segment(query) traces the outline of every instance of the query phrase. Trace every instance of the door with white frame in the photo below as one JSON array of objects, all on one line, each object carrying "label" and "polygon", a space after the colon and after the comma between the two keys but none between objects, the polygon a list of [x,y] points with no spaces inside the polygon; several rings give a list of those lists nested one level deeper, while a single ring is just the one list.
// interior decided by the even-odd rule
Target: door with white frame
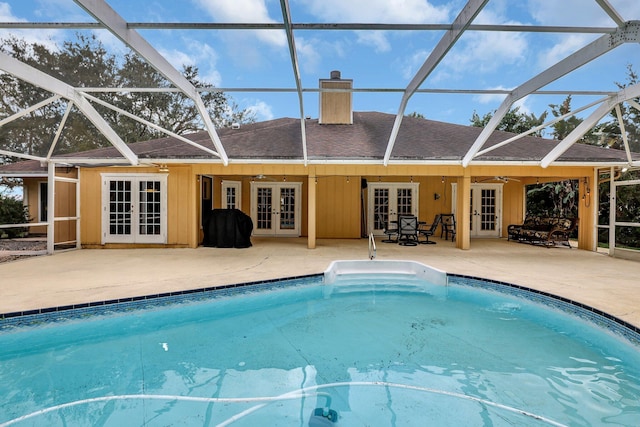
[{"label": "door with white frame", "polygon": [[242,198],[241,194],[242,184],[240,181],[232,181],[224,180],[222,183],[222,209],[241,209],[241,202]]},{"label": "door with white frame", "polygon": [[302,183],[296,182],[284,182],[280,183],[274,182],[267,183],[259,182],[251,182],[251,217],[254,225],[253,236],[300,236],[301,224],[301,193]]},{"label": "door with white frame", "polygon": [[166,243],[167,235],[167,174],[102,174],[102,243]]},{"label": "door with white frame", "polygon": [[[471,184],[470,209],[470,237],[500,237],[502,225],[502,200],[503,184]],[[456,206],[457,186],[454,182],[452,185],[452,211],[455,215]]]},{"label": "door with white frame", "polygon": [[418,197],[419,183],[387,183],[389,182],[368,183],[368,214],[367,218],[369,231],[377,235],[382,235],[390,222],[397,221],[399,215],[413,215],[418,216]]}]

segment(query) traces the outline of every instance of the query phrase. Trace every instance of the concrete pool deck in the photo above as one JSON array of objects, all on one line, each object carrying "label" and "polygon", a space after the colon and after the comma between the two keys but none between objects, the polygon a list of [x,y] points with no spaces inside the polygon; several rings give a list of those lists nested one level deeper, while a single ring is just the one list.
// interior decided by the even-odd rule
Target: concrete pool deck
[{"label": "concrete pool deck", "polygon": [[[220,285],[321,273],[335,260],[368,259],[368,239],[336,240],[318,240],[316,249],[307,249],[307,238],[252,238],[252,248],[242,249],[199,248],[195,249],[87,249],[58,253],[52,256],[38,256],[0,264],[0,313],[5,313],[99,301]],[[601,310],[640,327],[640,262],[613,258],[600,253],[564,248],[547,248],[509,242],[504,239],[474,239],[469,250],[458,250],[451,242],[435,239],[436,245],[403,246],[377,242],[377,260],[415,260],[450,273],[469,275],[517,284],[572,299]]]}]

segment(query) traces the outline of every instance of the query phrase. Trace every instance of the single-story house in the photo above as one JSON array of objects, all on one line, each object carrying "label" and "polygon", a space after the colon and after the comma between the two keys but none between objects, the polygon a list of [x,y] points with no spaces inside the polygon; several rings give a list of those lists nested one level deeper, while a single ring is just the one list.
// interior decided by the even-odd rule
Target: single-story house
[{"label": "single-story house", "polygon": [[[55,244],[73,242],[87,248],[167,246],[196,248],[203,241],[202,225],[208,211],[217,208],[239,208],[252,218],[254,236],[307,236],[309,249],[315,247],[317,238],[359,238],[372,233],[381,236],[387,223],[400,214],[414,214],[422,221],[431,222],[437,213],[455,213],[458,225],[456,244],[459,249],[468,249],[474,237],[506,237],[507,225],[522,222],[525,216],[525,185],[573,178],[580,181],[578,248],[595,251],[597,243],[597,191],[598,169],[622,168],[629,160],[626,152],[575,143],[547,168],[540,167],[541,159],[557,145],[558,141],[524,135],[507,144],[500,144],[516,135],[498,131],[493,132],[479,154],[466,168],[461,161],[483,129],[407,116],[402,119],[388,163],[383,161],[396,116],[379,112],[352,112],[350,91],[321,92],[319,119],[283,118],[217,130],[229,163],[198,147],[212,148],[209,132],[184,135],[192,143],[173,137],[128,144],[139,160],[139,166],[127,165],[118,149],[111,147],[52,158],[55,169],[33,159],[0,166],[0,176],[21,177],[24,183],[24,200],[35,223],[30,232],[44,232],[53,223]],[[350,87],[351,80],[320,80],[321,87]],[[46,207],[54,203],[56,212],[50,213]],[[53,177],[56,186],[47,185]]]}]

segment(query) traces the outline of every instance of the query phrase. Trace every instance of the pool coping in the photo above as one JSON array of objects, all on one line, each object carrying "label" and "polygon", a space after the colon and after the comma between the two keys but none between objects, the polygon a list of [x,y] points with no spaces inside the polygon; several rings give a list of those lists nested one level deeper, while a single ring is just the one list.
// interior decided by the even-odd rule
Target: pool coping
[{"label": "pool coping", "polygon": [[[4,313],[0,313],[0,332],[22,327],[26,327],[107,314],[112,314],[146,308],[157,307],[233,295],[246,291],[249,287],[253,290],[264,288],[272,289],[292,287],[292,282],[297,285],[323,281],[324,273],[313,274],[208,287],[106,300]],[[512,283],[473,276],[450,273],[446,273],[448,285],[452,284],[492,290],[505,294],[517,296],[533,302],[541,303],[587,320],[624,338],[640,347],[640,328],[615,316],[580,302],[551,293]]]}]

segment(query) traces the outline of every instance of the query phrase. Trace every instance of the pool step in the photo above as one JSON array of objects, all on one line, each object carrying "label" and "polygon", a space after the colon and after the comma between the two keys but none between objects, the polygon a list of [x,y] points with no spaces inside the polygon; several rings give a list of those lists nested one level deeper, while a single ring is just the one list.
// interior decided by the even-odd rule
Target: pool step
[{"label": "pool step", "polygon": [[337,261],[333,261],[324,273],[324,284],[333,284],[339,279],[353,275],[364,274],[397,275],[398,278],[414,278],[424,280],[436,285],[446,286],[447,282],[447,276],[446,272],[418,262],[412,261],[396,260],[341,260]]}]

